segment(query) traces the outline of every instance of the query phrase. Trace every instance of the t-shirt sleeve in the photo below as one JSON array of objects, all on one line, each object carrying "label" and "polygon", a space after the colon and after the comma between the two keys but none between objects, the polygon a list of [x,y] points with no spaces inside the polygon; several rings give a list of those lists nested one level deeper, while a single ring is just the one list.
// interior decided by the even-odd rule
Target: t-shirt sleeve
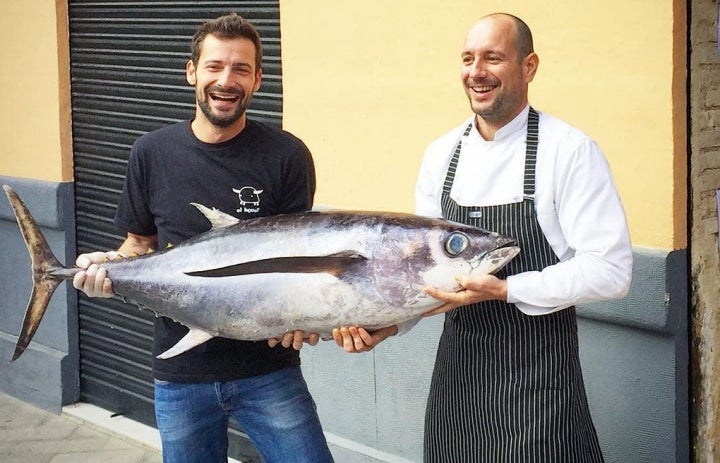
[{"label": "t-shirt sleeve", "polygon": [[128,163],[124,186],[117,209],[114,221],[115,226],[122,231],[144,236],[152,236],[157,234],[157,229],[153,219],[149,197],[149,182],[147,174],[149,170],[145,164],[148,160],[143,158],[142,140],[140,138],[133,146]]},{"label": "t-shirt sleeve", "polygon": [[283,173],[283,186],[284,192],[282,196],[283,207],[282,208],[282,213],[286,213],[303,212],[312,209],[314,202],[314,196],[316,188],[316,177],[314,164],[312,156],[306,145],[297,139],[298,144],[290,157],[289,157]]}]

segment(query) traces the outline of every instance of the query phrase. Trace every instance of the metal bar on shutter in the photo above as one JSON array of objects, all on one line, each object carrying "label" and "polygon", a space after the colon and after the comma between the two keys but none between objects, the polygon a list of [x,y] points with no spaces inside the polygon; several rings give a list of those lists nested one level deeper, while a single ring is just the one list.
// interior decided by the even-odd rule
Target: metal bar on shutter
[{"label": "metal bar on shutter", "polygon": [[[185,80],[185,64],[189,56],[189,41],[197,26],[204,21],[233,11],[249,19],[259,30],[263,43],[263,87],[255,94],[248,116],[280,127],[282,119],[282,96],[279,1],[251,1],[69,0],[73,151],[75,171],[77,246],[78,252],[115,249],[124,239],[114,227],[112,221],[122,186],[131,145],[142,134],[172,123],[190,118],[194,111],[194,92]],[[153,314],[117,300],[89,299],[80,294],[79,301],[81,399],[154,426],[153,387],[150,371]],[[245,461],[259,461],[259,457],[237,426],[233,426],[230,446],[232,455]]]}]

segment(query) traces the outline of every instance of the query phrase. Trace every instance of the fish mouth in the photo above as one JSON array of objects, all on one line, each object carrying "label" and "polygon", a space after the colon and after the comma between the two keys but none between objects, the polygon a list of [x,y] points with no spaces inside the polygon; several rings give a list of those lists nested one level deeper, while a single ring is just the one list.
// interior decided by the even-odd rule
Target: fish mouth
[{"label": "fish mouth", "polygon": [[471,262],[471,274],[493,274],[505,267],[511,260],[519,254],[520,248],[515,240],[513,240],[498,247],[493,250],[483,254]]}]

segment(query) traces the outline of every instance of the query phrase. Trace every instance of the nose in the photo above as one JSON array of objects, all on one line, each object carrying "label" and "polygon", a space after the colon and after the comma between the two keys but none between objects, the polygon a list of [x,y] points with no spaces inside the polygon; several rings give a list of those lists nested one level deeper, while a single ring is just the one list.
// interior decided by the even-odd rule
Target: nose
[{"label": "nose", "polygon": [[217,85],[224,88],[231,86],[232,69],[228,66],[223,69],[223,71],[217,74]]},{"label": "nose", "polygon": [[485,65],[485,61],[481,59],[475,59],[469,67],[469,71],[468,74],[472,77],[483,77],[487,75],[487,70]]}]

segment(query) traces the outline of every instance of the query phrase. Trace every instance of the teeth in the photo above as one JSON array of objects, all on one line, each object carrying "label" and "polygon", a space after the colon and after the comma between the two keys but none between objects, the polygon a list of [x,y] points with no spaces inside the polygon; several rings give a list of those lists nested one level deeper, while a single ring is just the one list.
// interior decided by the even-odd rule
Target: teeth
[{"label": "teeth", "polygon": [[489,86],[483,86],[481,87],[471,87],[474,92],[486,92],[490,91],[495,87]]},{"label": "teeth", "polygon": [[211,94],[211,97],[214,99],[224,101],[235,101],[239,98],[236,96],[226,96],[215,94]]}]

